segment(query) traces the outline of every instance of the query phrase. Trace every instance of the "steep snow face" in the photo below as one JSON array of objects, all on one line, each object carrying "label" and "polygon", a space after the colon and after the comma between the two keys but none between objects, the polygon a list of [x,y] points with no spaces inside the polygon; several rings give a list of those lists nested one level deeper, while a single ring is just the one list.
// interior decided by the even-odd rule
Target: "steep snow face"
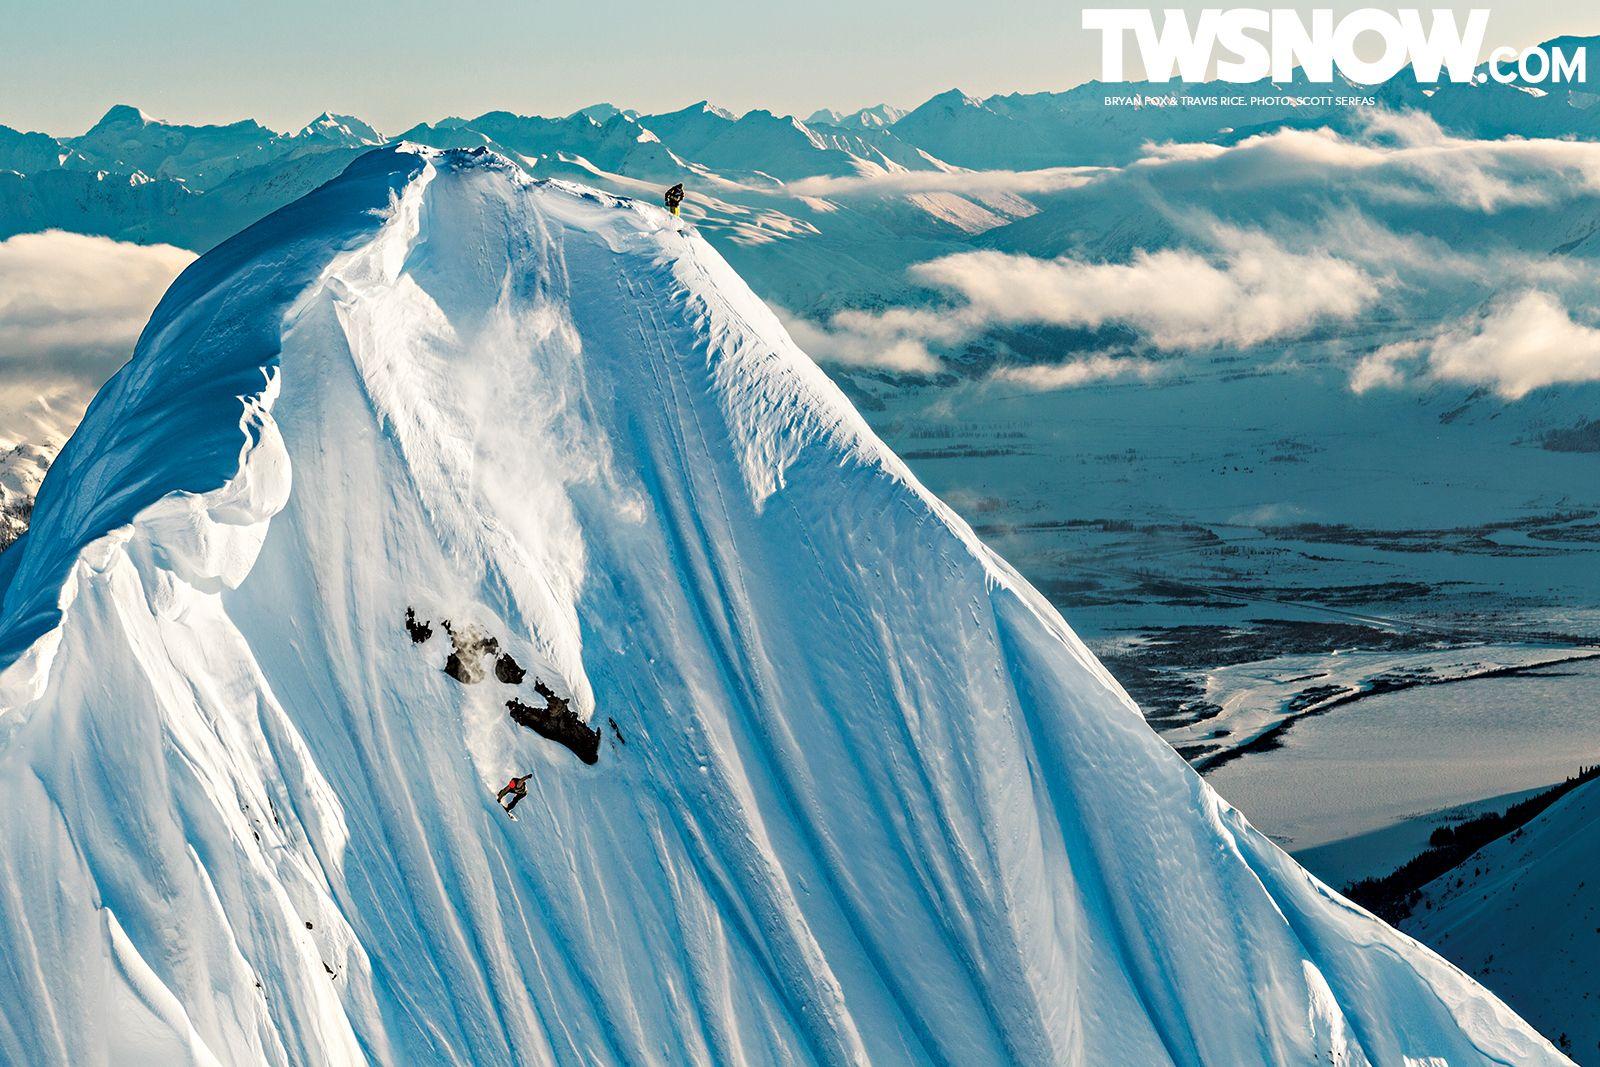
[{"label": "steep snow face", "polygon": [[[0,784],[9,806],[0,826],[0,1059],[172,1062],[1308,1063],[1561,1062],[1554,1049],[1469,978],[1321,886],[1245,823],[1166,747],[1051,607],[918,484],[710,246],[658,209],[528,177],[497,156],[400,148],[372,152],[335,181],[206,255],[179,280],[46,478],[29,535],[0,559]],[[547,694],[571,703],[593,764],[507,710],[543,709]],[[525,770],[533,775],[515,824],[496,809],[495,789]]]}]

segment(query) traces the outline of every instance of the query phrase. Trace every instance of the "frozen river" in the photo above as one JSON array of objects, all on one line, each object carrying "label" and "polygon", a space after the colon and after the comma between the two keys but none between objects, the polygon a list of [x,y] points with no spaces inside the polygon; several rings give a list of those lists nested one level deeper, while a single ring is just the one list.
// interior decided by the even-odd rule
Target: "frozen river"
[{"label": "frozen river", "polygon": [[1375,695],[1298,722],[1284,735],[1282,748],[1244,756],[1217,769],[1207,778],[1218,791],[1318,875],[1336,886],[1366,875],[1385,873],[1422,849],[1432,828],[1450,816],[1505,806],[1527,792],[1553,784],[1600,759],[1600,659],[1551,667],[1529,675],[1475,679]]}]

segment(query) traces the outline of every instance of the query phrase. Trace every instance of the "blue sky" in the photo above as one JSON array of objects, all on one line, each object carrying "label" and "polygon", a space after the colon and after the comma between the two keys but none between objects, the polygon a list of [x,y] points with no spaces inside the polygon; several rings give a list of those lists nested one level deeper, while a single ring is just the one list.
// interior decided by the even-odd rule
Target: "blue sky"
[{"label": "blue sky", "polygon": [[[706,97],[737,111],[759,106],[804,115],[821,106],[854,107],[884,101],[910,106],[954,85],[974,94],[1066,88],[1098,74],[1098,38],[1079,29],[1082,4],[1013,0],[989,7],[958,1],[819,0],[782,4],[714,0],[587,3],[490,0],[452,5],[412,0],[279,0],[269,3],[181,0],[0,0],[0,124],[61,134],[81,133],[113,102],[134,103],[155,116],[182,121],[224,121],[251,116],[282,130],[299,126],[325,108],[359,115],[390,133],[419,121],[504,107],[521,113],[560,114],[602,99],[647,110],[669,110]],[[1591,0],[1493,7],[1488,44],[1531,44],[1559,33],[1600,31]],[[1366,4],[1322,2],[1315,6],[1346,10]]]}]

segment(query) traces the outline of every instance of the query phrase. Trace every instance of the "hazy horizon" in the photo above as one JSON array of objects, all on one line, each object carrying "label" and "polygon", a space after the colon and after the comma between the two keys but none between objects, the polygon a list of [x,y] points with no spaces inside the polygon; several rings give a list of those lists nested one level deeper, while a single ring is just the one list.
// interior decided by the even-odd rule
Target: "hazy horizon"
[{"label": "hazy horizon", "polygon": [[[596,19],[593,7],[553,3],[536,10],[495,0],[472,16],[440,14],[421,4],[346,3],[338,7],[288,0],[269,13],[173,0],[133,8],[100,0],[71,0],[12,12],[0,51],[0,124],[64,137],[84,132],[114,104],[133,104],[153,117],[177,123],[226,123],[251,117],[276,130],[295,131],[324,110],[357,116],[389,135],[423,122],[502,109],[525,114],[562,115],[601,101],[649,112],[668,112],[704,99],[739,113],[758,108],[804,117],[823,107],[852,110],[884,102],[909,108],[953,87],[975,95],[1066,89],[1098,76],[1098,37],[1079,28],[1082,4],[1056,5],[1030,0],[978,15],[944,0],[911,15],[834,1],[755,10],[723,0],[682,8],[630,1]],[[1493,9],[1487,44],[1528,45],[1558,35],[1596,29],[1591,7],[1561,0],[1535,10]],[[1355,1],[1291,6],[1344,11],[1368,5]]]}]

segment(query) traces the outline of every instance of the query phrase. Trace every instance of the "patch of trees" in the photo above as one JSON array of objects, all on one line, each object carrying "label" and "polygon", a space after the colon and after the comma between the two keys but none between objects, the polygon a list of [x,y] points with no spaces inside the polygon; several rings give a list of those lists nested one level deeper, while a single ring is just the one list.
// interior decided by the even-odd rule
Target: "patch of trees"
[{"label": "patch of trees", "polygon": [[1600,776],[1600,765],[1582,767],[1577,774],[1498,813],[1488,813],[1459,823],[1437,827],[1429,838],[1429,848],[1390,874],[1379,878],[1367,878],[1349,885],[1344,891],[1347,897],[1394,925],[1411,915],[1424,886],[1459,865],[1474,853],[1496,840],[1519,832],[1528,823],[1573,789]]}]

